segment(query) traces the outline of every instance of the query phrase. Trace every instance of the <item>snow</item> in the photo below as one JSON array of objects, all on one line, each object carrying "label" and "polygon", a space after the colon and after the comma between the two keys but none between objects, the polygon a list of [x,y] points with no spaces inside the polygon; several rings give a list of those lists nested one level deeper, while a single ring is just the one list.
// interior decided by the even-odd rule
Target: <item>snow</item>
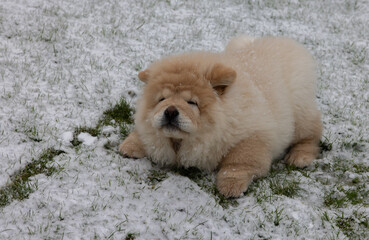
[{"label": "snow", "polygon": [[[291,1],[240,1],[236,0],[218,1],[161,1],[144,1],[138,0],[112,1],[0,0],[0,189],[11,181],[10,176],[40,156],[44,150],[52,147],[67,152],[54,158],[55,165],[60,167],[60,171],[50,176],[40,174],[32,177],[31,183],[38,188],[25,199],[12,201],[0,209],[0,239],[88,239],[97,238],[124,239],[129,233],[140,239],[342,239],[346,236],[334,223],[321,220],[325,211],[332,220],[342,213],[350,217],[356,210],[368,217],[369,209],[367,205],[348,205],[340,209],[324,206],[324,196],[344,183],[359,178],[368,190],[368,171],[356,172],[352,169],[332,172],[333,162],[341,161],[368,166],[369,146],[369,67],[368,40],[369,2],[365,0]],[[167,169],[160,169],[145,158],[135,160],[123,158],[117,151],[121,139],[115,126],[105,126],[98,138],[82,132],[77,138],[84,143],[75,148],[70,142],[75,129],[80,126],[95,126],[106,109],[123,97],[134,106],[143,84],[137,79],[137,73],[161,56],[193,50],[222,51],[229,38],[243,34],[258,37],[268,35],[281,35],[294,38],[306,46],[316,58],[319,78],[317,100],[323,114],[324,138],[332,144],[332,150],[323,153],[313,166],[300,172],[295,171],[287,177],[299,180],[301,189],[296,197],[277,195],[269,198],[268,178],[253,184],[258,187],[237,200],[238,206],[223,207],[216,202],[214,196],[189,178]],[[168,176],[153,186],[147,179],[152,171],[164,171]],[[283,171],[285,165],[276,162],[277,174]],[[258,202],[258,194],[267,196],[262,202]],[[281,219],[278,225],[274,223],[279,212]],[[114,147],[106,148],[108,142]]]},{"label": "snow", "polygon": [[78,138],[78,140],[82,142],[82,143],[86,145],[90,145],[94,144],[94,143],[97,139],[97,137],[94,137],[92,136],[88,133],[80,133],[77,138]]},{"label": "snow", "polygon": [[73,132],[67,131],[69,132],[64,132],[61,137],[61,140],[67,143],[73,140]]}]

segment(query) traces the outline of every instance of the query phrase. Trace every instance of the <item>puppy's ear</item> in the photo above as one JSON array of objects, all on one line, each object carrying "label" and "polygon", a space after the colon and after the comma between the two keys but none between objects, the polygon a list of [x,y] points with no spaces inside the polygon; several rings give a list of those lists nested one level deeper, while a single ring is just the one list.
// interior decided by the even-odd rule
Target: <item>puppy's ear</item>
[{"label": "puppy's ear", "polygon": [[221,63],[217,63],[212,67],[210,71],[207,72],[206,77],[210,82],[212,86],[217,92],[220,95],[222,95],[227,87],[229,86],[235,81],[237,74],[232,68],[225,66]]},{"label": "puppy's ear", "polygon": [[149,76],[149,71],[147,68],[146,70],[139,72],[138,76],[140,80],[146,83],[148,82]]}]

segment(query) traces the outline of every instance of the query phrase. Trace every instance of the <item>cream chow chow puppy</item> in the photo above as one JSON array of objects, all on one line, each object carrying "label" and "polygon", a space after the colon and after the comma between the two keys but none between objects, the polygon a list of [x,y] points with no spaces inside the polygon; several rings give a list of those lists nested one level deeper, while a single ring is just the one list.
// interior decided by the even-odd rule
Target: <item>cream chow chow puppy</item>
[{"label": "cream chow chow puppy", "polygon": [[137,104],[137,111],[135,117],[135,130],[121,143],[120,152],[127,157],[138,158],[147,157],[154,162],[164,166],[185,167],[194,167],[208,171],[217,170],[217,187],[222,194],[228,197],[237,197],[246,191],[253,179],[268,174],[272,160],[285,154],[285,162],[298,167],[308,166],[317,156],[319,149],[318,145],[322,130],[320,113],[315,102],[315,64],[312,57],[304,47],[291,39],[275,37],[267,37],[256,39],[245,37],[240,37],[231,40],[225,51],[220,53],[202,52],[195,52],[167,57],[152,63],[146,70],[139,73],[139,79],[146,83],[142,95]]}]

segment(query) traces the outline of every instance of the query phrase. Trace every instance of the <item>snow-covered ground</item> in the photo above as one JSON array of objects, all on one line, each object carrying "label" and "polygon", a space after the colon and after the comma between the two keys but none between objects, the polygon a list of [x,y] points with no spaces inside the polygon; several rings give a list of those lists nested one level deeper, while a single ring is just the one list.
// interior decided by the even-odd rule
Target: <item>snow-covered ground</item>
[{"label": "snow-covered ground", "polygon": [[[0,195],[0,239],[255,239],[369,239],[369,38],[369,4],[368,0],[287,1],[230,0],[226,1],[124,0],[78,0],[0,0]],[[103,113],[124,97],[133,107],[142,85],[135,76],[152,61],[165,55],[192,50],[221,51],[230,38],[242,34],[254,36],[275,35],[292,37],[306,46],[314,55],[318,63],[319,77],[317,100],[323,114],[324,131],[323,146],[325,150],[312,166],[303,170],[290,169],[277,160],[269,176],[258,181],[239,199],[222,202],[213,190],[214,175],[199,173],[200,177],[191,177],[173,170],[159,168],[146,159],[133,160],[124,158],[116,152],[120,140],[116,127],[106,126],[97,137],[82,132],[77,139],[83,143],[75,147],[71,142],[76,127],[95,127]],[[24,199],[13,198],[5,202],[8,187],[15,181],[11,176],[22,171],[28,164],[39,160],[44,152],[51,148],[64,151],[53,158],[53,167],[57,170],[52,174],[43,173],[32,176],[27,183],[33,191]]]}]

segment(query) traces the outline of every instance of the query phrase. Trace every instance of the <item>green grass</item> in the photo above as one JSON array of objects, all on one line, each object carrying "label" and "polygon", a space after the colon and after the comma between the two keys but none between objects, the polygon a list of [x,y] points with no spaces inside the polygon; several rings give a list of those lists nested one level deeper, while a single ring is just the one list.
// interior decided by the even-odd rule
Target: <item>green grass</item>
[{"label": "green grass", "polygon": [[362,143],[355,141],[344,141],[342,144],[342,148],[346,149],[347,150],[352,150],[354,152],[363,152],[365,147]]},{"label": "green grass", "polygon": [[73,138],[71,142],[74,147],[75,145],[75,147],[81,144],[82,142],[78,140],[78,135],[83,132],[89,133],[90,135],[95,137],[99,135],[101,131],[100,130],[98,127],[87,127],[83,126],[85,127],[78,127],[74,130],[73,134]]},{"label": "green grass", "polygon": [[[100,135],[101,131],[104,126],[109,126],[119,127],[119,131],[122,137],[123,138],[127,137],[129,133],[129,125],[133,123],[132,114],[133,116],[133,110],[123,97],[121,98],[118,103],[114,105],[110,108],[104,111],[102,116],[98,122],[96,126],[92,127],[80,126],[75,129],[73,134],[73,138],[71,144],[76,147],[80,145],[82,142],[78,140],[78,135],[83,132],[89,133],[92,136],[96,137]],[[108,144],[105,148],[111,148]]]},{"label": "green grass", "polygon": [[321,152],[331,151],[333,147],[333,143],[332,143],[326,138],[323,139],[325,140],[321,140],[319,144]]},{"label": "green grass", "polygon": [[26,129],[25,130],[25,134],[33,141],[37,142],[41,142],[42,140],[42,138],[41,138],[37,128],[35,127],[37,126],[32,126],[34,127],[30,127]]},{"label": "green grass", "polygon": [[34,125],[30,124],[27,120],[23,120],[23,121],[20,127],[15,129],[15,132],[23,133],[25,135],[31,140],[35,142],[41,142],[43,137],[38,128]]},{"label": "green grass", "polygon": [[30,178],[39,174],[44,174],[47,176],[49,176],[61,169],[51,164],[54,157],[66,152],[60,150],[56,150],[53,148],[49,148],[44,151],[39,157],[38,159],[34,159],[23,168],[11,175],[10,178],[11,182],[4,187],[0,189],[0,207],[4,207],[10,203],[14,200],[22,200],[27,198],[38,187],[28,181]]},{"label": "green grass", "polygon": [[331,167],[334,172],[339,172],[343,173],[348,171],[360,174],[364,173],[369,172],[369,167],[367,164],[361,163],[355,163],[349,159],[338,157],[334,157],[332,163],[331,162]]},{"label": "green grass", "polygon": [[369,217],[361,213],[356,210],[357,211],[354,211],[352,215],[345,215],[342,211],[341,214],[336,214],[336,218],[334,219],[334,223],[343,233],[348,239],[357,239],[359,240],[364,239],[368,239],[369,235]]},{"label": "green grass", "polygon": [[273,213],[274,218],[273,222],[275,226],[279,226],[281,221],[282,221],[283,217],[283,213],[284,209],[282,208],[278,209],[280,208],[276,208]]},{"label": "green grass", "polygon": [[264,202],[271,202],[279,196],[284,196],[289,198],[293,198],[298,195],[299,191],[303,189],[299,186],[299,182],[295,180],[283,179],[283,177],[271,178],[266,177],[262,179],[257,180],[249,185],[248,193],[252,193],[256,199],[257,203],[261,204]]},{"label": "green grass", "polygon": [[350,217],[344,217],[344,216],[343,212],[342,215],[337,217],[335,220],[335,222],[336,226],[340,228],[343,233],[348,237],[352,237],[354,229],[354,227],[353,226],[355,221],[354,218]]},{"label": "green grass", "polygon": [[128,233],[125,238],[125,240],[132,240],[136,239],[137,234],[133,233]]},{"label": "green grass", "polygon": [[22,200],[28,198],[30,194],[34,191],[34,187],[28,182],[16,181],[9,184],[8,184],[4,187],[0,189],[0,207],[4,207],[10,203],[14,200]]},{"label": "green grass", "polygon": [[249,187],[248,192],[253,194],[255,196],[257,203],[261,204],[264,202],[271,202],[280,196],[284,196],[290,198],[297,196],[302,189],[300,186],[300,174],[305,177],[309,178],[309,171],[305,169],[301,169],[294,166],[284,164],[280,163],[276,163],[272,165],[272,166],[268,176],[258,179],[251,183]]},{"label": "green grass", "polygon": [[290,198],[297,195],[298,191],[302,189],[300,188],[299,184],[299,181],[295,180],[289,180],[283,177],[279,178],[273,178],[269,180],[269,186],[273,194],[282,195]]},{"label": "green grass", "polygon": [[186,169],[182,168],[176,171],[176,173],[182,176],[187,177],[194,182],[203,190],[211,195],[219,205],[226,209],[230,207],[231,206],[235,207],[239,205],[238,204],[237,200],[232,198],[228,198],[224,196],[219,192],[215,183],[210,174],[201,171],[196,168],[190,168]]},{"label": "green grass", "polygon": [[[214,181],[211,174],[201,171],[196,168],[187,168],[189,169],[182,168],[170,170],[170,172],[186,177],[197,184],[200,188],[209,194],[215,199],[216,203],[226,209],[232,206],[237,206],[238,204],[237,199],[228,198],[224,197],[218,190]],[[153,188],[151,189],[157,189],[157,185],[161,182],[169,177],[167,171],[163,170],[151,169],[146,177],[145,182]],[[135,181],[142,181],[136,172],[126,171]]]},{"label": "green grass", "polygon": [[129,132],[129,130],[128,125],[132,124],[133,120],[132,116],[133,114],[133,110],[123,97],[121,98],[119,102],[115,105],[105,111],[104,110],[103,116],[100,120],[97,126],[97,128],[101,128],[101,126],[111,125],[119,127],[122,137],[124,137],[128,136]]},{"label": "green grass", "polygon": [[168,178],[168,176],[167,172],[161,170],[157,170],[154,169],[150,170],[148,175],[147,178],[147,183],[153,187],[151,188],[155,188],[157,184],[161,182],[167,178]]},{"label": "green grass", "polygon": [[[325,194],[324,198],[324,202],[325,206],[329,207],[340,208],[346,207],[350,204],[352,205],[356,205],[360,204],[364,206],[369,206],[369,201],[368,197],[369,193],[369,190],[366,189],[365,183],[356,183],[352,186],[344,185],[340,185],[336,188]],[[359,181],[358,179],[354,179],[353,182],[355,182]]]}]

